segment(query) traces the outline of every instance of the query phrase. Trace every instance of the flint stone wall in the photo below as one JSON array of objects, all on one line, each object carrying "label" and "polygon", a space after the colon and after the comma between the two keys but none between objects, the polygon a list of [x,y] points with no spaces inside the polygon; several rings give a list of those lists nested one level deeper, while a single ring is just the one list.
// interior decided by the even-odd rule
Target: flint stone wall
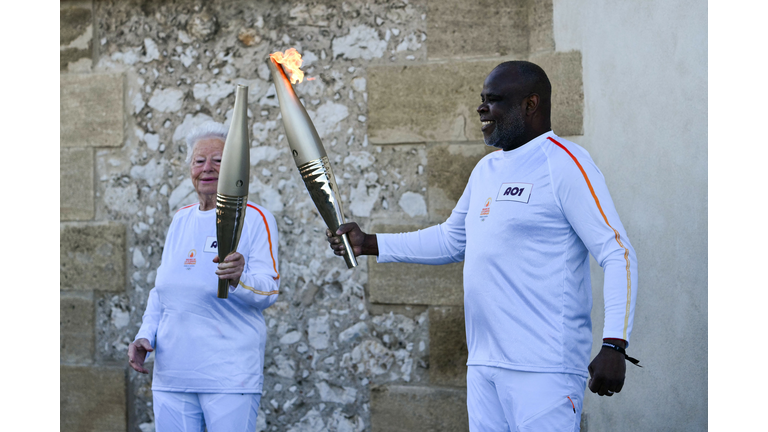
[{"label": "flint stone wall", "polygon": [[[340,188],[348,220],[354,220],[370,232],[394,232],[430,226],[447,218],[476,162],[491,150],[483,144],[476,109],[484,77],[502,60],[537,58],[550,70],[563,124],[555,132],[570,136],[583,130],[580,54],[554,52],[551,1],[476,2],[424,0],[371,2],[184,1],[180,2],[67,1],[61,3],[61,378],[62,430],[154,430],[150,376],[135,373],[126,364],[127,345],[136,334],[157,269],[170,220],[177,208],[197,201],[186,166],[185,133],[206,120],[226,121],[231,115],[235,83],[248,84],[251,149],[250,199],[267,207],[278,220],[281,282],[279,302],[264,312],[269,334],[257,431],[467,430],[465,402],[466,347],[462,306],[461,263],[438,267],[378,263],[361,258],[359,268],[350,271],[326,246],[324,226],[304,188],[290,156],[266,60],[269,53],[295,46],[304,56],[307,81],[295,86],[322,138]],[[490,29],[503,36],[485,44],[477,40]]]}]

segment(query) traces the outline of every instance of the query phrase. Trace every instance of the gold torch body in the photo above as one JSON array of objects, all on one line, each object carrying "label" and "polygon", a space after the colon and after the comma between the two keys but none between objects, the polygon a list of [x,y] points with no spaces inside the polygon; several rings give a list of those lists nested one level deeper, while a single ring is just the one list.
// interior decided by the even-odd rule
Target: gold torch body
[{"label": "gold torch body", "polygon": [[[270,69],[278,98],[287,139],[295,162],[307,189],[318,211],[329,229],[335,233],[339,226],[344,223],[343,208],[341,203],[339,190],[326,153],[319,136],[311,120],[296,94],[282,66],[270,57],[267,62]],[[341,238],[345,246],[344,258],[348,268],[353,268],[358,265],[346,233]]]},{"label": "gold torch body", "polygon": [[[217,237],[217,243],[219,262],[223,262],[227,255],[236,251],[244,223],[247,204],[250,169],[250,143],[247,122],[247,101],[248,87],[243,85],[237,85],[233,114],[222,156],[217,188],[216,213]],[[217,297],[224,299],[228,298],[230,281],[226,279],[219,279]]]}]

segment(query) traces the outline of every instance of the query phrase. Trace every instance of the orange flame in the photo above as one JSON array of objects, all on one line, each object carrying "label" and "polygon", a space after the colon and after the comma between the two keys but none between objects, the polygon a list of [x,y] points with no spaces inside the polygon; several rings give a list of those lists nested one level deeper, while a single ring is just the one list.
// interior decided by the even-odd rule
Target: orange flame
[{"label": "orange flame", "polygon": [[302,63],[301,54],[294,48],[290,48],[284,53],[280,51],[270,54],[270,58],[274,60],[277,63],[283,65],[283,69],[290,75],[291,84],[301,83],[304,77],[304,72],[299,69]]}]

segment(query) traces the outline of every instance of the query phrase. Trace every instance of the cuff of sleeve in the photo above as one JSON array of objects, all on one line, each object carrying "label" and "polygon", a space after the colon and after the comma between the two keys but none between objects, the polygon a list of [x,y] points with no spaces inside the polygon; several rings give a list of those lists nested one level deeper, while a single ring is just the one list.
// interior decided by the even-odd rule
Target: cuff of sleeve
[{"label": "cuff of sleeve", "polygon": [[625,349],[629,347],[629,342],[628,340],[623,338],[624,337],[612,336],[604,335],[602,339],[602,341],[606,341],[610,342],[610,340],[620,340],[625,342]]},{"label": "cuff of sleeve", "polygon": [[137,334],[133,342],[137,341],[139,339],[143,338],[148,340],[150,344],[150,345],[154,350],[155,346],[155,342],[154,337],[152,337],[148,335],[144,335],[140,333],[138,334]]},{"label": "cuff of sleeve", "polygon": [[238,289],[239,285],[239,282],[238,285],[237,285],[233,287],[232,285],[228,285],[229,291],[229,293],[233,293]]},{"label": "cuff of sleeve", "polygon": [[385,263],[392,262],[392,259],[389,253],[387,242],[387,234],[376,233],[376,237],[378,246],[378,250],[379,254],[376,257],[376,263]]}]

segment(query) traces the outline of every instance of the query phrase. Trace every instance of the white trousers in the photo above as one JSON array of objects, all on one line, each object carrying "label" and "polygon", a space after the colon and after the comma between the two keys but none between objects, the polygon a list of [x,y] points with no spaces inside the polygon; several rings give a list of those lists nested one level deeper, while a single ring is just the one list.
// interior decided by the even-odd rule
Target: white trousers
[{"label": "white trousers", "polygon": [[203,432],[206,426],[208,432],[237,432],[242,431],[255,432],[257,415],[260,402],[261,394],[246,393],[222,394],[194,393],[153,391],[153,403],[156,432]]},{"label": "white trousers", "polygon": [[468,366],[467,379],[467,403],[469,418],[470,432],[575,432],[580,430],[580,421],[587,378],[578,375],[559,373],[541,373],[514,371],[496,367],[476,366]]}]

